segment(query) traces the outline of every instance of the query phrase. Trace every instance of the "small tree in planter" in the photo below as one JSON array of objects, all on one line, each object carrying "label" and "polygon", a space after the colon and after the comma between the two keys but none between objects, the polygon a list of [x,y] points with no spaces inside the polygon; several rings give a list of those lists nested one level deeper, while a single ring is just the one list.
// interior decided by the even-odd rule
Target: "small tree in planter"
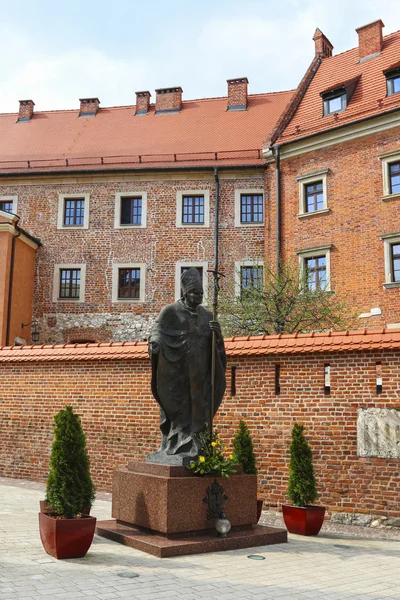
[{"label": "small tree in planter", "polygon": [[[245,474],[257,475],[256,458],[254,451],[253,442],[252,438],[246,423],[242,418],[239,423],[239,428],[237,433],[235,436],[233,446],[233,460],[236,464],[240,464],[242,467],[242,472]],[[259,498],[257,500],[257,523],[261,516],[263,504],[263,499]]]},{"label": "small tree in planter", "polygon": [[290,447],[290,455],[288,495],[291,501],[293,506],[285,505],[282,507],[285,524],[289,532],[304,535],[316,535],[320,530],[324,521],[325,508],[311,505],[318,497],[317,489],[312,460],[312,452],[308,442],[303,433],[305,426],[295,423],[292,429],[292,439]]},{"label": "small tree in planter", "polygon": [[[55,438],[53,443],[50,461],[50,469],[47,483],[46,502],[51,508],[52,514],[39,513],[40,532],[43,545],[48,553],[57,558],[77,558],[85,555],[93,540],[96,518],[84,515],[91,507],[95,497],[95,492],[90,473],[90,465],[86,445],[86,439],[82,430],[80,418],[73,411],[72,406],[68,406],[55,416]],[[76,529],[82,531],[83,539],[79,542]]]}]

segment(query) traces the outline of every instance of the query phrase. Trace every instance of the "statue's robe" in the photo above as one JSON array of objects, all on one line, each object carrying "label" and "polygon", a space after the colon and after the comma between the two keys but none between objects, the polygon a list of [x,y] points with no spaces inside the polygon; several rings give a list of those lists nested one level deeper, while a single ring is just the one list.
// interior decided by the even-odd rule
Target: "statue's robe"
[{"label": "statue's robe", "polygon": [[[189,310],[181,299],[173,304],[166,306],[161,312],[150,334],[149,341],[158,343],[159,353],[152,355],[152,392],[160,406],[160,426],[163,436],[159,452],[164,452],[169,455],[182,454],[189,456],[197,456],[199,447],[198,435],[210,421],[211,407],[211,376],[212,332],[208,323],[213,320],[213,314],[200,305],[195,311]],[[226,359],[223,338],[217,335],[216,347],[214,416],[222,400],[226,384],[225,377]]]}]

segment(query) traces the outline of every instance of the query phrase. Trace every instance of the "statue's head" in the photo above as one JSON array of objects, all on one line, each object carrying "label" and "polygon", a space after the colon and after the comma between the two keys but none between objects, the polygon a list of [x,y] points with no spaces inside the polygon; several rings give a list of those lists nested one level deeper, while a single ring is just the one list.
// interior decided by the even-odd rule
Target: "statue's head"
[{"label": "statue's head", "polygon": [[203,291],[202,278],[199,272],[196,268],[190,268],[182,274],[181,279],[181,286],[183,294],[183,298],[189,307],[195,307],[201,304],[203,299]]}]

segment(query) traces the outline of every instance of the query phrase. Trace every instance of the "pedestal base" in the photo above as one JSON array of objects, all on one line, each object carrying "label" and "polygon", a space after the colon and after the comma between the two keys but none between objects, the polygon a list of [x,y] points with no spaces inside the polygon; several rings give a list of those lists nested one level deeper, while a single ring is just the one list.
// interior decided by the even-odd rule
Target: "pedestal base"
[{"label": "pedestal base", "polygon": [[161,558],[201,553],[224,551],[236,549],[248,548],[287,542],[287,530],[259,526],[234,529],[229,532],[226,538],[217,537],[216,531],[204,532],[193,534],[176,534],[172,539],[155,532],[148,531],[113,520],[97,522],[96,534],[133,548],[150,554],[156,557]]}]

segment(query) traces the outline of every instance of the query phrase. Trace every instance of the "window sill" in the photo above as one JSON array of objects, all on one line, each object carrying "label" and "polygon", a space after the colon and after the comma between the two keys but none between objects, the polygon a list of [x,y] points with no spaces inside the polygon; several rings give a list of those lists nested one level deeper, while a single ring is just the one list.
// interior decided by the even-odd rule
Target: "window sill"
[{"label": "window sill", "polygon": [[60,303],[83,303],[84,301],[83,299],[77,298],[58,298],[53,302]]},{"label": "window sill", "polygon": [[262,227],[264,226],[264,222],[253,222],[243,223],[241,222],[234,225],[237,227]]},{"label": "window sill", "polygon": [[330,213],[330,208],[326,208],[321,210],[308,212],[302,213],[297,214],[297,218],[301,219],[314,216]]},{"label": "window sill", "polygon": [[84,225],[63,225],[58,227],[58,230],[83,230],[88,229],[88,227]]},{"label": "window sill", "polygon": [[182,224],[184,223],[177,225],[177,229],[178,228],[200,229],[209,228],[209,225],[207,224]]},{"label": "window sill", "polygon": [[397,194],[390,194],[382,196],[381,200],[385,202],[387,201],[400,199],[400,193],[395,193]]},{"label": "window sill", "polygon": [[136,229],[142,228],[146,228],[146,226],[142,224],[120,224],[115,226],[115,229],[133,229],[138,228]]},{"label": "window sill", "polygon": [[128,303],[140,304],[145,302],[146,301],[142,299],[126,298],[120,298],[112,301],[112,304],[116,304],[123,303],[121,304]]},{"label": "window sill", "polygon": [[389,282],[391,283],[387,283],[383,284],[383,288],[385,289],[400,288],[400,282]]}]

